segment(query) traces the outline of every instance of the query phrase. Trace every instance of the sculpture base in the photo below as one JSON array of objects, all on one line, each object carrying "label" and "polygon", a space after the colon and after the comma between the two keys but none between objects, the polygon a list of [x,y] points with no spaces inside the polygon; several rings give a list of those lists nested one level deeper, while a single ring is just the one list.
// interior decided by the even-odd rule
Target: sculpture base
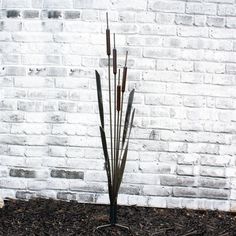
[{"label": "sculpture base", "polygon": [[107,224],[99,226],[95,229],[95,231],[98,230],[105,228],[112,227],[116,227],[130,231],[130,228],[126,226],[121,225],[116,223],[117,224],[113,224],[109,223],[111,224]]}]

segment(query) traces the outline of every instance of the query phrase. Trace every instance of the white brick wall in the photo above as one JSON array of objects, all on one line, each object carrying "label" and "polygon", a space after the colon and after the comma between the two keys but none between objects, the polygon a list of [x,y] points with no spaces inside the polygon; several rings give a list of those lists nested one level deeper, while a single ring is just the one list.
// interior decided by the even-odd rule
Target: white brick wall
[{"label": "white brick wall", "polygon": [[236,211],[236,62],[236,0],[137,0],[133,1],[115,0],[1,0],[0,17],[0,189],[1,196],[26,199],[34,196],[58,198],[66,200],[73,199],[84,202],[108,203],[108,199],[104,163],[98,129],[98,111],[94,72],[97,68],[104,78],[106,74],[105,31],[105,12],[109,11],[111,31],[117,33],[118,63],[123,66],[125,50],[129,50],[129,89],[136,87],[135,105],[137,109],[127,165],[119,199],[120,204],[132,204],[160,207],[184,207],[196,209],[213,209]]}]

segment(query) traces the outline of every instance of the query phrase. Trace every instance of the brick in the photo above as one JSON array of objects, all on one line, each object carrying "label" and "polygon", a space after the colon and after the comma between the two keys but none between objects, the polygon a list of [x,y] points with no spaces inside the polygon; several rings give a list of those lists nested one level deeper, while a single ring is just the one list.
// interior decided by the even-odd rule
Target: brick
[{"label": "brick", "polygon": [[[158,60],[157,63],[157,68],[158,70],[171,71],[193,71],[194,69],[193,70],[194,65],[193,62],[184,61],[176,60]],[[178,81],[178,79],[179,75],[177,73],[176,76],[171,80],[174,81]],[[160,75],[165,74],[163,73],[159,75],[162,76]]]},{"label": "brick", "polygon": [[131,182],[135,184],[148,184],[146,183],[153,184],[157,184],[159,182],[159,178],[153,174],[146,174],[146,173],[141,175],[137,173],[128,173],[124,175],[124,177],[123,182],[126,183],[131,181],[129,180],[133,180]]},{"label": "brick", "polygon": [[196,31],[195,27],[186,27],[180,26],[182,27],[178,27],[177,31],[177,35],[183,37],[208,37],[208,29],[204,27],[198,27],[198,30]]},{"label": "brick", "polygon": [[226,26],[229,28],[236,28],[236,26],[235,17],[227,17],[226,20]]},{"label": "brick", "polygon": [[61,146],[69,144],[68,143],[68,137],[60,136],[50,136],[46,137],[46,143],[49,145],[57,145]]},{"label": "brick", "polygon": [[67,19],[79,19],[81,16],[81,12],[79,11],[65,11],[64,14],[64,18]]},{"label": "brick", "polygon": [[184,13],[185,11],[185,3],[175,1],[171,2],[162,1],[152,0],[149,3],[148,7],[149,9],[154,11],[169,12],[180,13]]},{"label": "brick", "polygon": [[200,169],[200,175],[204,176],[215,177],[225,177],[225,169],[223,168],[216,167],[202,166]]},{"label": "brick", "polygon": [[57,19],[62,17],[62,12],[60,11],[48,11],[48,18],[51,19]]},{"label": "brick", "polygon": [[230,195],[230,191],[229,190],[221,189],[216,189],[218,190],[214,189],[204,188],[199,188],[199,197],[215,199],[228,199],[229,195]]},{"label": "brick", "polygon": [[206,22],[208,26],[220,27],[224,27],[225,23],[225,19],[222,17],[217,17],[213,16],[215,17],[207,17],[207,21]]},{"label": "brick", "polygon": [[66,21],[64,24],[64,31],[67,32],[74,32],[89,33],[87,32],[94,33],[100,33],[101,29],[101,25],[97,23],[86,22],[80,21]]},{"label": "brick", "polygon": [[32,146],[28,147],[26,147],[25,154],[25,156],[29,157],[33,157],[46,156],[48,152],[48,147]]},{"label": "brick", "polygon": [[176,142],[170,142],[169,145],[169,151],[172,152],[183,153],[187,152],[187,145],[186,143]]},{"label": "brick", "polygon": [[195,14],[204,14],[208,15],[206,14],[214,15],[216,14],[217,6],[215,4],[207,3],[193,3],[189,2],[191,3],[186,3],[186,13]]},{"label": "brick", "polygon": [[125,0],[121,0],[119,1],[113,2],[112,7],[112,9],[127,10],[145,10],[146,8],[146,2],[141,0],[135,0],[131,3],[132,2],[126,2]]},{"label": "brick", "polygon": [[16,105],[14,101],[6,100],[1,100],[0,103],[0,110],[2,111],[6,111],[15,110],[14,106],[15,108],[16,106],[14,105]]},{"label": "brick", "polygon": [[178,154],[178,158],[177,163],[179,164],[190,165],[194,165],[199,163],[199,157],[200,159],[199,155],[195,154],[192,155],[188,154]]},{"label": "brick", "polygon": [[226,67],[226,72],[228,72],[230,74],[236,74],[236,66],[233,64],[227,64]]},{"label": "brick", "polygon": [[66,152],[66,148],[62,146],[50,146],[48,152],[49,156],[64,157]]},{"label": "brick", "polygon": [[10,41],[11,39],[11,37],[10,33],[2,32],[0,32],[0,42],[5,41]]},{"label": "brick", "polygon": [[123,11],[119,13],[119,21],[124,22],[135,22],[135,20],[136,16],[134,12],[128,11]]},{"label": "brick", "polygon": [[232,0],[206,0],[206,2],[219,3],[225,4],[230,3],[231,3],[231,4],[235,2]]},{"label": "brick", "polygon": [[173,196],[170,200],[170,198],[167,199],[167,208],[181,208],[181,200],[179,198],[175,198]]},{"label": "brick", "polygon": [[168,165],[162,165],[156,164],[155,166],[154,162],[144,162],[139,164],[139,170],[145,173],[154,173],[165,174],[169,174],[171,171],[171,167]]},{"label": "brick", "polygon": [[20,17],[20,11],[14,10],[8,10],[7,13],[7,18],[15,18]]},{"label": "brick", "polygon": [[9,133],[10,131],[10,124],[6,123],[2,123],[1,121],[0,125],[1,123],[0,129],[0,133]]},{"label": "brick", "polygon": [[157,12],[156,15],[155,22],[156,20],[157,24],[162,25],[170,25],[174,24],[175,20],[175,15],[172,13],[167,13]]},{"label": "brick", "polygon": [[29,33],[17,32],[12,35],[13,40],[17,42],[52,42],[53,39],[51,34],[47,33]]},{"label": "brick", "polygon": [[30,1],[28,0],[16,1],[18,0],[3,0],[2,5],[5,8],[26,8],[30,7]]},{"label": "brick", "polygon": [[175,18],[175,23],[178,25],[193,25],[194,20],[193,16],[183,15],[176,15]]},{"label": "brick", "polygon": [[7,54],[9,55],[4,55],[3,62],[6,66],[7,65],[19,64],[21,59],[20,60],[20,56],[15,54],[11,55]]},{"label": "brick", "polygon": [[213,166],[220,166],[224,167],[225,166],[229,166],[230,164],[230,158],[226,156],[219,156],[203,155],[201,158],[201,163],[202,165]]},{"label": "brick", "polygon": [[215,188],[220,189],[229,188],[229,183],[226,179],[218,178],[211,178],[201,177],[199,180],[199,185],[200,187],[211,188]]},{"label": "brick", "polygon": [[136,21],[139,22],[147,23],[150,22],[154,22],[155,18],[155,13],[149,12],[144,12],[140,11],[142,12],[136,12]]},{"label": "brick", "polygon": [[196,96],[184,96],[183,101],[184,106],[191,107],[201,107],[205,106],[206,102],[205,98],[204,97]]},{"label": "brick", "polygon": [[74,3],[74,8],[85,9],[83,8],[92,9],[107,9],[107,5],[108,6],[110,5],[108,0],[103,0],[99,1],[99,3],[95,0],[86,1],[84,0],[76,0]]},{"label": "brick", "polygon": [[215,73],[223,73],[221,74],[225,73],[225,64],[221,63],[209,62],[195,62],[194,65],[195,71],[198,72]]},{"label": "brick", "polygon": [[36,176],[36,172],[32,170],[20,169],[10,169],[10,173],[8,174],[12,177],[16,177],[27,178],[35,178]]},{"label": "brick", "polygon": [[162,175],[164,176],[160,176],[160,181],[161,185],[166,186],[194,186],[195,184],[195,179],[192,177],[182,177],[171,175]]},{"label": "brick", "polygon": [[106,190],[106,184],[99,183],[101,184],[95,183],[85,183],[84,181],[80,181],[74,180],[76,181],[71,181],[70,184],[70,189],[75,191],[86,192],[87,192],[104,193]]},{"label": "brick", "polygon": [[[128,23],[124,25],[125,24],[119,23],[115,23],[117,24],[113,24],[112,27],[117,34],[134,34],[138,33],[139,29],[137,25],[136,24]],[[99,29],[100,28],[97,28],[97,32]],[[105,29],[104,27],[103,30]]]},{"label": "brick", "polygon": [[35,18],[39,18],[39,11],[35,10],[26,10],[24,11],[23,12],[23,18],[26,18],[30,19]]},{"label": "brick", "polygon": [[33,102],[27,101],[29,102],[22,101],[18,101],[17,105],[17,109],[19,110],[26,111],[39,111],[41,110],[42,112],[42,103],[38,102]]},{"label": "brick", "polygon": [[137,195],[140,195],[140,188],[139,186],[131,185],[123,186],[125,185],[121,186],[120,191],[121,194]]},{"label": "brick", "polygon": [[128,204],[131,205],[135,205],[146,206],[147,204],[147,198],[142,196],[139,196],[132,195],[128,196]]},{"label": "brick", "polygon": [[195,15],[194,18],[194,25],[197,26],[205,26],[206,24],[206,15]]},{"label": "brick", "polygon": [[89,193],[78,193],[77,198],[79,202],[86,203],[94,203],[96,199],[95,196],[95,194]]},{"label": "brick", "polygon": [[38,64],[39,65],[56,65],[60,64],[61,60],[60,56],[44,55],[27,54],[24,54],[26,55],[22,56],[22,60],[23,64],[30,65]]},{"label": "brick", "polygon": [[[176,35],[176,27],[172,25],[160,25],[148,24],[144,24],[140,27],[139,32],[140,34],[149,35],[164,35],[171,36]],[[135,33],[135,32],[136,31],[132,32]]]},{"label": "brick", "polygon": [[68,200],[66,201],[76,200],[76,193],[66,192],[58,192],[57,194],[57,198],[61,200]]},{"label": "brick", "polygon": [[218,10],[218,15],[227,16],[235,16],[236,14],[236,7],[235,5],[221,4],[220,3]]},{"label": "brick", "polygon": [[0,180],[0,184],[1,188],[14,189],[26,189],[26,181],[25,179],[11,178],[5,179],[7,178],[3,178]]},{"label": "brick", "polygon": [[42,8],[43,4],[43,0],[32,0],[31,3],[32,7],[35,8]]},{"label": "brick", "polygon": [[219,152],[219,146],[214,144],[204,144],[199,143],[197,144],[189,144],[188,147],[188,152],[201,153],[214,154],[218,154]]},{"label": "brick", "polygon": [[48,88],[53,87],[54,83],[54,81],[53,79],[43,78],[37,77],[37,79],[32,77],[33,78],[21,77],[19,76],[15,78],[15,85],[16,87],[27,88],[34,88],[36,85],[39,88]]},{"label": "brick", "polygon": [[51,177],[55,178],[59,178],[74,179],[84,179],[84,173],[81,171],[72,171],[66,170],[56,169],[52,169],[51,172]]},{"label": "brick", "polygon": [[220,29],[214,28],[216,29],[211,29],[210,31],[210,35],[212,38],[221,39],[234,39],[236,38],[235,34],[236,30],[234,29]]},{"label": "brick", "polygon": [[16,198],[27,200],[32,199],[30,198],[35,198],[36,197],[36,193],[35,192],[27,191],[16,191]]},{"label": "brick", "polygon": [[163,48],[158,48],[160,49],[144,49],[143,56],[149,58],[157,58],[174,59],[178,57],[178,52],[180,51],[176,50]]},{"label": "brick", "polygon": [[198,204],[197,200],[193,199],[183,198],[181,201],[181,203],[182,207],[190,209],[198,209]]},{"label": "brick", "polygon": [[234,109],[235,107],[235,105],[232,99],[222,98],[217,98],[216,101],[216,108],[225,109]]},{"label": "brick", "polygon": [[46,9],[50,8],[53,9],[53,8],[58,9],[62,9],[66,8],[66,9],[74,7],[73,6],[73,1],[71,0],[66,0],[68,1],[62,0],[44,0],[43,8],[44,7]]},{"label": "brick", "polygon": [[178,175],[189,176],[194,176],[196,173],[196,168],[193,167],[195,166],[185,165],[178,165],[177,167],[177,171],[176,171]]},{"label": "brick", "polygon": [[144,195],[155,196],[166,196],[166,197],[171,195],[172,191],[172,188],[170,187],[152,186],[154,185],[147,185],[145,186],[144,186],[142,191]]},{"label": "brick", "polygon": [[9,175],[9,171],[7,167],[1,167],[0,170],[0,175],[1,179],[3,177],[8,177]]},{"label": "brick", "polygon": [[197,197],[198,195],[198,189],[194,188],[180,187],[174,187],[173,190],[173,196],[180,197]]}]

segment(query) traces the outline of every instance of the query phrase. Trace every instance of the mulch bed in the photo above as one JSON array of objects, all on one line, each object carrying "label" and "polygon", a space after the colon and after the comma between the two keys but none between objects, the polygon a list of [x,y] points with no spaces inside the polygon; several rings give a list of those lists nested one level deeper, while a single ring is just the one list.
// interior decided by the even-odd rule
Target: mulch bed
[{"label": "mulch bed", "polygon": [[85,236],[96,235],[105,235],[103,236],[116,235],[167,236],[174,236],[178,235],[185,236],[195,235],[208,236],[236,236],[236,214],[216,211],[197,211],[182,209],[165,209],[137,207],[133,206],[129,207],[122,206],[118,208],[118,219],[119,223],[130,227],[130,232],[124,231],[117,228],[108,228],[94,232],[94,230],[97,226],[108,223],[108,218],[107,214],[109,210],[108,206],[88,204],[80,204],[74,201],[69,202],[41,199],[36,199],[27,201],[11,200],[5,201],[4,209],[0,209],[0,235],[7,236],[7,235],[16,236],[50,235],[59,236],[81,235]]}]

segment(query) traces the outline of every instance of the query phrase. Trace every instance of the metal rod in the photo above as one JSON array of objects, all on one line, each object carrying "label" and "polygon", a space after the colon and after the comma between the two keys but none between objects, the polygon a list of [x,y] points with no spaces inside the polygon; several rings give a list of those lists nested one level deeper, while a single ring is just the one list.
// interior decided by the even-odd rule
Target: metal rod
[{"label": "metal rod", "polygon": [[122,121],[123,105],[124,93],[125,92],[121,92],[121,105],[120,114],[119,123],[120,121],[119,125],[119,129],[118,142],[118,165],[119,167],[119,163],[120,149],[120,137],[121,135]]},{"label": "metal rod", "polygon": [[125,63],[125,67],[127,67],[127,63],[128,51],[126,51]]},{"label": "metal rod", "polygon": [[122,86],[121,101],[121,109],[120,116],[119,133],[118,140],[119,144],[118,149],[119,150],[118,157],[118,162],[119,164],[119,159],[121,159],[122,150],[120,150],[120,139],[122,124],[122,119],[123,107],[124,95],[126,83],[127,73],[127,63],[128,51],[126,51],[125,64],[123,68]]},{"label": "metal rod", "polygon": [[114,168],[113,149],[113,143],[112,126],[112,116],[111,95],[111,83],[110,66],[110,31],[108,27],[108,13],[106,13],[107,22],[106,39],[107,50],[108,62],[108,78],[109,96],[109,106],[110,124],[110,132],[111,150],[111,165],[112,169],[111,174],[112,178],[114,178]]},{"label": "metal rod", "polygon": [[[116,158],[117,160],[116,153],[116,81],[117,65],[117,57],[115,45],[115,34],[112,36],[114,37],[114,41],[113,56],[113,66],[114,82],[114,161],[113,165],[114,175],[114,186],[116,186],[117,176],[117,171],[116,162],[117,164]],[[114,191],[115,193],[115,190]]]},{"label": "metal rod", "polygon": [[[117,116],[117,123],[116,140],[116,169],[118,173],[119,170],[118,164],[119,150],[119,125],[120,121],[119,123],[120,117],[120,100],[121,90],[119,89],[120,87],[120,68],[118,71],[118,77],[117,94],[117,102],[116,106],[117,112],[118,113]],[[118,186],[118,182],[117,180],[115,192],[117,193],[118,192],[117,190]]]}]

